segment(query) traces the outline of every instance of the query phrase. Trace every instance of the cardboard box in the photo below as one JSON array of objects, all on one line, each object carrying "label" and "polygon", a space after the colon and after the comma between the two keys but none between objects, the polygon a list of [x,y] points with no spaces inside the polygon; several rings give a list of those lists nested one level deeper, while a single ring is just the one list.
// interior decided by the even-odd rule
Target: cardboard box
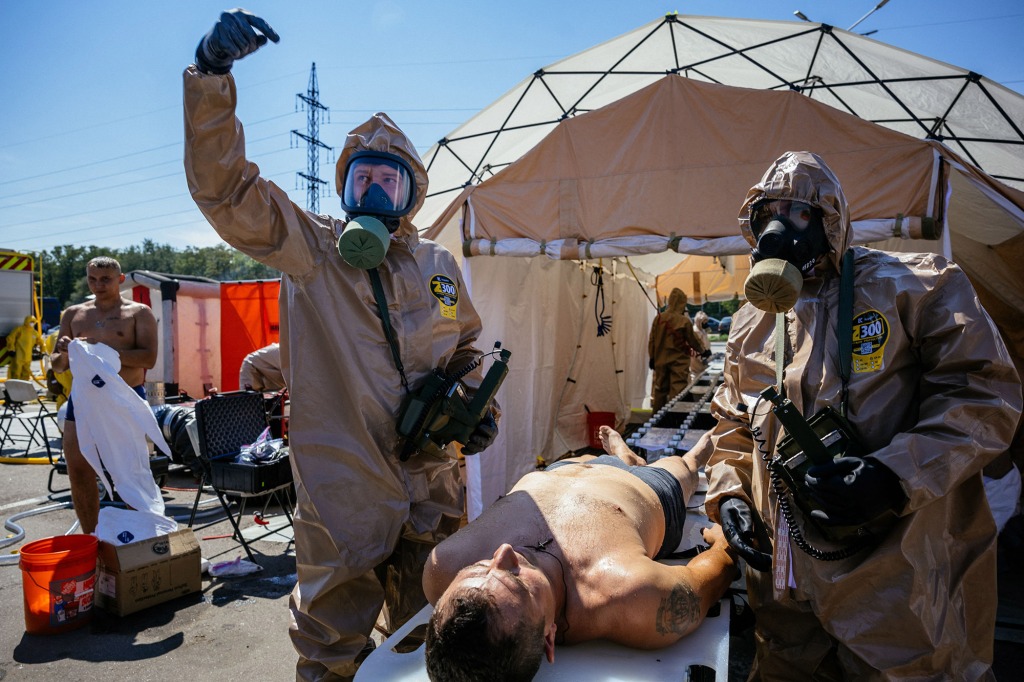
[{"label": "cardboard box", "polygon": [[199,544],[191,528],[186,528],[172,533],[125,545],[117,546],[104,542],[99,542],[95,604],[107,611],[122,616],[201,590],[201,560]]}]

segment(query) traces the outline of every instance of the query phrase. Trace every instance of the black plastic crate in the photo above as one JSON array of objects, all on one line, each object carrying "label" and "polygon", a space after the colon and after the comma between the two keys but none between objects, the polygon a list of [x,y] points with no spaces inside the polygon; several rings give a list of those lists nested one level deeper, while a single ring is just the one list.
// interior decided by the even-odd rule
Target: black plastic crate
[{"label": "black plastic crate", "polygon": [[253,444],[269,424],[263,394],[251,390],[220,394],[198,401],[194,406],[201,451],[209,466],[210,482],[216,489],[245,494],[263,493],[293,482],[289,457],[285,451],[280,458],[270,462],[237,462],[242,447]]},{"label": "black plastic crate", "polygon": [[224,460],[232,461],[240,453],[242,446],[253,444],[268,425],[262,393],[247,391],[219,394],[199,401],[195,404],[195,412],[202,454],[210,461]]},{"label": "black plastic crate", "polygon": [[212,484],[215,488],[225,491],[255,494],[272,490],[293,481],[289,455],[286,451],[280,458],[268,463],[215,461],[211,463],[212,477]]}]

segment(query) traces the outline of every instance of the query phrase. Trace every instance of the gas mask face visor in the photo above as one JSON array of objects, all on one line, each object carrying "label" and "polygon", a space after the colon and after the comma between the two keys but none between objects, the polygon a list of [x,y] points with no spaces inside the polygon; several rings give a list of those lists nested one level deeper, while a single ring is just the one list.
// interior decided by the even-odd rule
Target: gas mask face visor
[{"label": "gas mask face visor", "polygon": [[409,163],[397,155],[384,152],[360,151],[352,155],[347,164],[342,199],[342,207],[349,216],[371,215],[388,225],[392,233],[391,224],[397,229],[397,219],[407,214],[415,203],[415,175]]},{"label": "gas mask face visor", "polygon": [[773,258],[786,260],[796,267],[805,275],[810,272],[817,258],[828,251],[829,247],[824,232],[821,210],[807,203],[785,199],[772,199],[759,201],[751,208],[750,227],[758,243],[752,254],[755,261]]},{"label": "gas mask face visor", "polygon": [[821,209],[806,203],[787,199],[766,199],[753,204],[750,214],[750,227],[757,241],[752,253],[754,264],[744,286],[746,298],[757,308],[772,313],[784,312],[794,306],[802,288],[803,278],[811,273],[818,258],[830,249],[824,233]]},{"label": "gas mask face visor", "polygon": [[383,263],[390,241],[390,235],[398,229],[401,217],[407,214],[415,203],[415,176],[409,163],[395,154],[372,151],[361,151],[353,154],[347,164],[341,204],[350,219],[338,241],[338,250],[345,263],[360,269],[372,269]]}]

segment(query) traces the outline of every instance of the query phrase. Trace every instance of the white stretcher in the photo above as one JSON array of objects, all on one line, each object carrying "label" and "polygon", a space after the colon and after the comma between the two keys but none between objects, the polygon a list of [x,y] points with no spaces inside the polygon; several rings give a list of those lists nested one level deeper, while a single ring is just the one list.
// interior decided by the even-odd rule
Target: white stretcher
[{"label": "white stretcher", "polygon": [[[716,681],[728,680],[729,644],[729,622],[732,600],[728,596],[720,602],[719,614],[705,619],[699,629],[670,647],[654,650],[633,649],[605,641],[595,641],[556,648],[554,665],[543,661],[535,680],[576,682],[582,680],[597,682],[679,682],[691,679],[690,666],[703,666],[714,671]],[[398,653],[394,648],[415,628],[426,623],[433,610],[429,604],[372,652],[360,666],[354,682],[427,682],[424,645],[409,653]],[[700,529],[710,524],[702,509],[688,511],[680,551],[703,543]],[[697,493],[690,502],[691,507],[702,503],[707,486],[702,473]],[[667,563],[683,563],[672,560]]]},{"label": "white stretcher", "polygon": [[[715,671],[715,680],[728,680],[730,599],[721,600],[718,616],[706,618],[698,630],[671,647],[655,650],[637,650],[604,641],[593,641],[571,646],[557,646],[553,665],[543,661],[535,680],[576,682],[580,680],[614,682],[679,682],[689,679],[687,673],[691,666],[704,666]],[[393,647],[417,626],[426,623],[432,612],[432,607],[428,605],[368,656],[359,669],[355,678],[356,682],[427,682],[423,646],[409,653],[397,653]]]}]

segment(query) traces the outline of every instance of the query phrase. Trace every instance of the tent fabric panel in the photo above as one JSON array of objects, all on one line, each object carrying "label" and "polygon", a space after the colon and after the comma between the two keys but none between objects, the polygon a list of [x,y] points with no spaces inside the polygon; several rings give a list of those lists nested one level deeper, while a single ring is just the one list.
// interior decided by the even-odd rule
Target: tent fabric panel
[{"label": "tent fabric panel", "polygon": [[[1017,131],[1007,144],[952,141],[956,135],[985,138],[993,128],[1006,128],[1006,118],[1019,128],[1024,118],[1024,96],[963,69],[836,28],[807,23],[669,15],[540,69],[549,103],[557,98],[563,108],[577,105],[568,115],[591,110],[645,86],[666,73],[678,72],[692,79],[737,86],[784,89],[792,84],[808,97],[921,139],[929,134],[914,118],[932,121],[945,115],[963,84],[971,82],[964,95],[971,104],[953,106],[939,134],[954,151],[966,152],[986,171],[1024,188],[1020,170],[1024,163],[1024,135]],[[488,175],[473,175],[482,168],[502,169],[543,138],[556,122],[548,105],[534,113],[520,101],[526,87],[539,77],[534,75],[521,82],[426,153],[435,200],[428,199],[419,216],[424,224],[432,223],[459,189]],[[496,133],[512,118],[519,130]],[[887,83],[884,89],[872,80],[876,77]],[[886,88],[903,100],[900,106]],[[491,136],[480,145],[477,135]],[[898,83],[896,79],[910,79],[914,82]]]},{"label": "tent fabric panel", "polygon": [[277,280],[248,282],[222,283],[220,303],[220,348],[222,375],[220,387],[222,391],[238,390],[238,371],[245,356],[249,353],[279,340],[278,296],[281,283]]},{"label": "tent fabric panel", "polygon": [[[664,236],[725,237],[737,234],[736,214],[748,190],[773,160],[789,149],[813,149],[835,170],[848,193],[854,219],[931,214],[933,152],[929,144],[868,123],[794,93],[740,89],[701,83],[669,75],[654,84],[600,110],[565,121],[540,144],[472,193],[473,237],[491,240],[524,238],[536,241],[570,238],[586,241],[654,234]],[[463,237],[468,240],[470,225],[463,225]]]},{"label": "tent fabric panel", "polygon": [[148,287],[139,285],[131,287],[132,301],[142,303],[147,306],[152,308],[152,305]]},{"label": "tent fabric panel", "polygon": [[473,504],[485,507],[502,495],[523,475],[535,469],[537,455],[551,461],[587,444],[585,403],[591,410],[616,412],[619,427],[625,424],[631,405],[641,404],[646,393],[647,357],[632,350],[644,346],[654,310],[634,280],[604,275],[606,312],[612,316],[611,334],[597,337],[594,313],[596,290],[590,278],[597,261],[583,263],[537,258],[467,259],[474,303],[483,320],[482,345],[498,339],[512,353],[508,374],[496,398],[502,406],[502,425],[495,443],[481,456],[480,496]]},{"label": "tent fabric panel", "polygon": [[951,198],[948,213],[950,231],[964,235],[977,242],[991,246],[998,245],[1018,237],[1024,230],[1024,196],[1017,196],[1015,202],[1013,194],[1023,194],[1011,191],[1004,194],[992,194],[996,189],[982,176],[962,167],[950,174]]},{"label": "tent fabric panel", "polygon": [[175,343],[179,387],[193,397],[205,396],[207,387],[222,387],[220,342],[221,332],[219,321],[220,299],[205,297],[181,296],[179,291],[175,307],[176,324],[175,329],[176,338]]},{"label": "tent fabric panel", "polygon": [[679,264],[657,276],[656,290],[659,301],[666,301],[673,288],[678,288],[686,293],[689,303],[698,305],[705,302],[730,300],[734,298],[743,298],[743,285],[750,271],[749,257],[745,255],[715,257],[688,255]]}]

